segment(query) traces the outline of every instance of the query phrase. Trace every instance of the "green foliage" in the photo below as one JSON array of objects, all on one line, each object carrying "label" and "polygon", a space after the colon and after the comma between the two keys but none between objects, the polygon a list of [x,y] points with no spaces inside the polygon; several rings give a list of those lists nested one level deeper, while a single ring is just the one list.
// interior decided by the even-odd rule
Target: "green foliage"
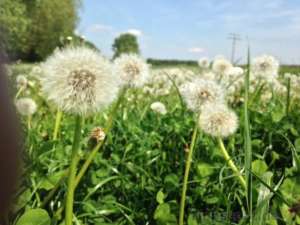
[{"label": "green foliage", "polygon": [[126,33],[127,34],[122,34],[114,40],[114,42],[112,48],[114,52],[114,59],[122,54],[130,53],[139,54],[140,52],[138,43],[137,38],[135,35],[130,34]]},{"label": "green foliage", "polygon": [[20,218],[17,222],[16,225],[33,225],[31,224],[38,225],[50,225],[51,223],[51,221],[47,211],[46,211],[42,209],[33,209],[26,211]]},{"label": "green foliage", "polygon": [[21,0],[2,0],[0,4],[1,11],[0,16],[0,30],[4,35],[4,47],[11,57],[20,59],[30,60],[30,61],[43,59],[50,54],[53,50],[61,45],[62,38],[72,35],[76,26],[77,20],[77,14],[78,0],[42,0],[44,1],[36,0],[25,1]]},{"label": "green foliage", "polygon": [[31,24],[31,19],[27,15],[27,6],[20,0],[1,0],[0,3],[0,43],[2,43],[4,48],[10,55],[15,56],[23,55],[28,52],[29,48],[28,42],[30,37],[30,32],[29,32]]},{"label": "green foliage", "polygon": [[59,46],[61,38],[72,35],[76,25],[77,19],[77,14],[76,9],[74,5],[74,0],[44,0],[42,1],[36,1],[34,8],[31,11],[32,22],[31,27],[31,33],[30,44],[31,50],[30,54],[32,54],[38,58],[38,59],[42,59],[49,55],[55,48]]}]

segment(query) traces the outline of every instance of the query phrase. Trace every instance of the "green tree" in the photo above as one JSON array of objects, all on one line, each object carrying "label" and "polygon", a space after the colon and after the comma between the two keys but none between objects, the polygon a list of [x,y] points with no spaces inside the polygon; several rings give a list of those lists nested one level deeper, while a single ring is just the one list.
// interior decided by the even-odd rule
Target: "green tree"
[{"label": "green tree", "polygon": [[67,36],[71,36],[73,32],[76,27],[77,19],[77,13],[76,2],[73,0],[44,0],[42,1],[36,1],[31,13],[32,17],[31,35],[30,42],[30,56],[37,59],[42,59],[51,54],[54,49],[60,45],[62,39]]},{"label": "green tree", "polygon": [[27,15],[27,6],[20,0],[0,0],[0,41],[3,45],[2,47],[12,56],[18,56],[26,54],[29,49],[28,43],[29,37],[29,30],[31,22],[30,18]]},{"label": "green tree", "polygon": [[53,52],[53,50],[60,45],[62,39],[68,36],[72,36],[78,20],[77,10],[80,5],[80,0],[0,0],[0,29],[1,35],[0,39],[4,42],[5,50],[10,54],[8,55],[27,60],[41,60]]},{"label": "green tree", "polygon": [[112,47],[114,52],[114,56],[113,57],[115,58],[119,56],[124,53],[132,53],[139,54],[140,52],[138,42],[136,36],[131,34],[125,33],[127,34],[122,34],[114,40],[113,46]]}]

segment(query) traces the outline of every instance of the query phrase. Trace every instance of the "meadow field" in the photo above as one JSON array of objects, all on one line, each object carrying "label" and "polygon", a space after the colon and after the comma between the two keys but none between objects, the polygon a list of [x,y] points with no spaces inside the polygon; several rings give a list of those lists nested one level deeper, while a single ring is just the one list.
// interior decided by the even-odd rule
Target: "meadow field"
[{"label": "meadow field", "polygon": [[[202,58],[197,66],[151,66],[132,55],[111,65],[116,75],[103,75],[91,61],[87,61],[89,55],[76,59],[80,63],[67,64],[73,58],[62,50],[63,56],[55,56],[40,64],[16,64],[7,66],[12,95],[19,115],[23,132],[21,179],[18,183],[15,206],[7,216],[9,223],[17,225],[56,225],[60,224],[103,225],[107,224],[166,225],[184,224],[191,225],[251,224],[256,225],[300,225],[300,119],[299,109],[300,87],[300,67],[282,66],[271,56],[249,57],[249,63],[240,67],[232,65],[228,60],[219,57],[211,61]],[[94,72],[107,82],[99,86],[92,86]],[[69,81],[63,86],[64,73],[74,74],[76,80]],[[100,110],[92,104],[96,94],[101,98]],[[124,79],[113,94],[113,79]],[[73,91],[67,98],[64,94],[70,90],[68,85],[72,85]],[[98,89],[85,95],[90,86]],[[86,72],[85,63],[92,70]]]}]

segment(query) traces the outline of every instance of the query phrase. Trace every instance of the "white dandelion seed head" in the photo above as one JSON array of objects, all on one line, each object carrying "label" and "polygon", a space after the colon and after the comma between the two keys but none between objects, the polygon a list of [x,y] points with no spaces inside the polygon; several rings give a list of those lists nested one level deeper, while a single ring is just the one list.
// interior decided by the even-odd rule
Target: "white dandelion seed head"
[{"label": "white dandelion seed head", "polygon": [[257,76],[264,79],[269,80],[271,80],[277,77],[278,76],[279,66],[279,61],[272,56],[268,55],[263,55],[258,57],[257,57],[253,60],[252,69],[253,73]]},{"label": "white dandelion seed head", "polygon": [[30,98],[21,98],[17,100],[16,100],[15,104],[18,112],[22,115],[25,116],[29,116],[33,115],[36,111],[37,110],[37,106],[34,100]]},{"label": "white dandelion seed head", "polygon": [[202,68],[208,68],[210,66],[210,62],[208,58],[204,57],[198,60],[198,65]]},{"label": "white dandelion seed head", "polygon": [[160,114],[165,115],[167,112],[166,108],[164,104],[160,102],[155,102],[151,104],[150,108],[155,112]]},{"label": "white dandelion seed head", "polygon": [[214,60],[212,67],[213,71],[218,74],[225,74],[228,70],[232,68],[232,64],[226,59],[224,58],[218,58]]},{"label": "white dandelion seed head", "polygon": [[266,91],[260,95],[260,99],[262,103],[265,103],[263,104],[269,103],[273,96],[272,92],[270,91]]},{"label": "white dandelion seed head", "polygon": [[199,118],[199,125],[200,127],[205,133],[215,137],[220,137],[224,138],[229,136],[235,133],[238,127],[238,119],[236,114],[225,105],[223,104],[206,104],[203,108]]},{"label": "white dandelion seed head", "polygon": [[139,55],[131,54],[124,54],[114,60],[114,73],[115,73],[120,76],[121,80],[123,84],[136,87],[140,87],[142,86],[148,81],[149,77],[149,67],[145,61],[145,60],[138,56]]},{"label": "white dandelion seed head", "polygon": [[233,79],[241,76],[244,74],[244,70],[240,67],[232,67],[227,71],[227,75],[231,77],[233,77]]},{"label": "white dandelion seed head", "polygon": [[210,71],[209,71],[207,72],[206,72],[202,74],[201,73],[201,78],[205,79],[206,80],[212,80],[216,81],[217,80],[217,76],[214,72]]},{"label": "white dandelion seed head", "polygon": [[286,96],[287,90],[287,86],[282,84],[279,80],[275,79],[272,83],[272,85],[273,89],[276,94],[284,96],[285,94]]},{"label": "white dandelion seed head", "polygon": [[28,83],[28,82],[27,78],[23,75],[18,75],[16,78],[17,87],[19,88],[22,87],[26,87]]},{"label": "white dandelion seed head", "polygon": [[70,47],[62,50],[55,51],[53,55],[48,58],[46,62],[42,65],[43,75],[41,78],[42,89],[48,100],[52,101],[61,109],[66,112],[81,115],[88,115],[100,110],[107,106],[116,98],[119,88],[119,77],[112,73],[111,63],[97,52],[91,49],[84,47]]},{"label": "white dandelion seed head", "polygon": [[224,101],[225,96],[225,92],[221,85],[220,85],[214,81],[210,80],[206,80],[199,78],[198,78],[193,81],[185,83],[185,84],[180,87],[180,92],[187,105],[187,107],[191,110],[195,112],[197,112],[201,111],[201,107],[206,104],[209,103],[223,103]]}]

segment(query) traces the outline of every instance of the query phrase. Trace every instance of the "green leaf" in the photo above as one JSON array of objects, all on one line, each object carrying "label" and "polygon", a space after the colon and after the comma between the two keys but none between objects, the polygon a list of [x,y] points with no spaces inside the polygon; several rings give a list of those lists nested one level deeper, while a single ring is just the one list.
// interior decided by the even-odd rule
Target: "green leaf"
[{"label": "green leaf", "polygon": [[252,162],[252,171],[256,174],[260,176],[264,174],[267,171],[268,167],[266,163],[262,160],[256,160]]},{"label": "green leaf", "polygon": [[161,204],[156,208],[154,215],[154,219],[158,221],[160,225],[161,224],[176,224],[176,216],[172,214],[171,213],[170,207],[169,204],[165,203]]},{"label": "green leaf", "polygon": [[195,217],[191,215],[189,215],[188,218],[188,225],[198,225],[198,223]]},{"label": "green leaf", "polygon": [[42,209],[33,209],[26,211],[20,218],[17,222],[16,225],[49,225],[51,224],[51,220],[47,212],[48,211],[46,211]]},{"label": "green leaf", "polygon": [[286,111],[285,113],[285,108],[283,107],[276,107],[271,113],[272,118],[273,122],[277,122],[276,123],[282,120],[282,119],[285,115]]},{"label": "green leaf", "polygon": [[[254,221],[253,221],[255,225],[264,225],[266,224],[266,220],[269,210],[269,204],[270,200],[273,195],[273,194],[267,187],[262,184],[260,184],[260,187],[258,191],[259,195],[258,197],[256,210],[255,212]],[[269,185],[271,185],[271,182],[273,174],[270,172],[266,172],[261,179]]]},{"label": "green leaf", "polygon": [[197,172],[199,176],[203,178],[206,177],[207,177],[213,174],[214,172],[214,168],[212,167],[213,166],[207,163],[199,163],[197,166]]},{"label": "green leaf", "polygon": [[294,202],[300,199],[300,184],[299,179],[295,178],[288,178],[286,179],[285,179],[280,189],[280,190],[285,198],[292,202]]},{"label": "green leaf", "polygon": [[165,196],[163,192],[162,191],[161,189],[157,194],[156,197],[156,199],[159,204],[163,204],[164,202]]},{"label": "green leaf", "polygon": [[178,187],[179,185],[179,179],[177,175],[175,174],[169,174],[165,177],[164,182],[164,183],[170,187],[170,188],[173,187]]}]

